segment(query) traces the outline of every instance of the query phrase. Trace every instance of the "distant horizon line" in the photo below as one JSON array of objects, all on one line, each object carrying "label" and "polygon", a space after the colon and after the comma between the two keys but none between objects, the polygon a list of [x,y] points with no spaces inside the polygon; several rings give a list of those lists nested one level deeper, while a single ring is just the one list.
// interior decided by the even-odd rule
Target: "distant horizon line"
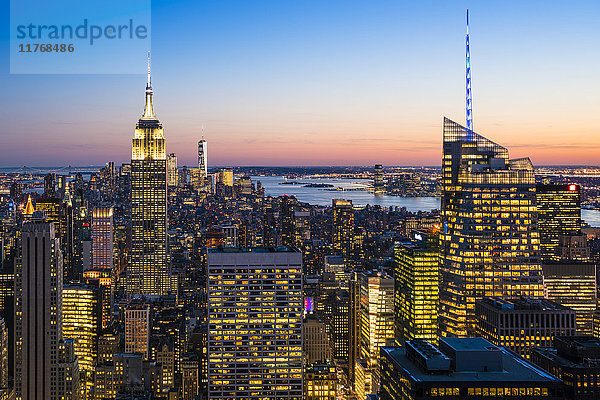
[{"label": "distant horizon line", "polygon": [[[232,165],[225,164],[221,165],[208,165],[207,168],[372,168],[376,165],[382,165],[382,167],[395,168],[441,168],[441,165],[390,165],[380,164],[358,165]],[[71,168],[75,169],[86,168],[102,168],[106,166],[106,164],[100,164],[92,165],[78,165],[56,166],[33,166],[29,165],[17,166],[0,166],[0,169],[19,169],[23,168],[38,169],[66,169]],[[580,168],[589,167],[600,168],[600,165],[582,164],[541,164],[533,167],[535,168],[552,167],[561,167]],[[178,167],[196,168],[196,166],[183,165]],[[121,165],[129,164],[131,163],[121,163]],[[116,162],[114,166],[119,166]]]}]

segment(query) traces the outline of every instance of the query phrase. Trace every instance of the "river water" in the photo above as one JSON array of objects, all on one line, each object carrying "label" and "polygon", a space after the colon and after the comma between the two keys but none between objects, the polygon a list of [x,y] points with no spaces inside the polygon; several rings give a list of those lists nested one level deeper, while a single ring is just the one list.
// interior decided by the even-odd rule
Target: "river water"
[{"label": "river water", "polygon": [[[440,208],[440,200],[434,197],[409,197],[391,196],[383,194],[375,194],[368,191],[328,190],[338,188],[348,189],[367,188],[370,180],[364,179],[316,179],[300,178],[287,180],[303,183],[332,184],[333,188],[323,188],[307,187],[303,185],[281,184],[286,181],[284,177],[274,176],[252,176],[252,182],[260,181],[265,189],[265,193],[274,197],[285,195],[294,195],[299,201],[311,204],[324,206],[332,204],[332,199],[341,199],[352,200],[353,204],[361,206],[368,205],[379,205],[383,207],[404,207],[410,212],[423,211],[429,211]],[[582,219],[593,227],[600,227],[600,211],[582,209]]]}]

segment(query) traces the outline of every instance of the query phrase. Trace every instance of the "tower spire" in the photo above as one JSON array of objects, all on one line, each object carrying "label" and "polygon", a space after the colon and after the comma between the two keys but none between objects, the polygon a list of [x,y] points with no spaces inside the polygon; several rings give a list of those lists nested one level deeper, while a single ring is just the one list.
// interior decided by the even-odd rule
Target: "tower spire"
[{"label": "tower spire", "polygon": [[146,97],[144,113],[143,114],[142,119],[156,119],[156,116],[154,114],[152,100],[152,96],[151,75],[150,56],[150,52],[148,52],[147,65],[147,80],[146,93],[145,97]]},{"label": "tower spire", "polygon": [[147,89],[151,89],[151,71],[150,56],[150,52],[148,52],[147,59]]},{"label": "tower spire", "polygon": [[469,11],[467,8],[466,17],[466,23],[467,21],[466,30],[466,126],[469,132],[473,132],[472,98],[471,87],[471,76],[470,53],[469,26]]}]

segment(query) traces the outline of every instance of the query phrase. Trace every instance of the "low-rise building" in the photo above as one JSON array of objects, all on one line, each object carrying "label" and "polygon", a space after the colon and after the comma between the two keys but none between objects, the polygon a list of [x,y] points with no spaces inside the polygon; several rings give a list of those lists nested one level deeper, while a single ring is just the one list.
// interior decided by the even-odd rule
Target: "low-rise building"
[{"label": "low-rise building", "polygon": [[564,381],[565,387],[565,399],[600,399],[600,340],[590,336],[577,336],[573,337],[556,337],[552,347],[531,349],[531,361]]},{"label": "low-rise building", "polygon": [[463,338],[446,338],[439,339],[440,345],[436,346],[427,341],[419,339],[406,341],[404,347],[382,347],[380,400],[414,400],[443,398],[450,399],[479,399],[488,397],[502,399],[535,399],[558,400],[563,398],[563,384],[561,380],[505,349],[494,345],[485,339],[477,337]]},{"label": "low-rise building", "polygon": [[527,298],[515,299],[485,298],[475,302],[475,312],[477,323],[477,334],[496,345],[505,347],[526,358],[529,358],[529,349],[538,346],[551,346],[554,336],[574,336],[576,332],[576,314],[574,310],[546,299],[535,299]]}]

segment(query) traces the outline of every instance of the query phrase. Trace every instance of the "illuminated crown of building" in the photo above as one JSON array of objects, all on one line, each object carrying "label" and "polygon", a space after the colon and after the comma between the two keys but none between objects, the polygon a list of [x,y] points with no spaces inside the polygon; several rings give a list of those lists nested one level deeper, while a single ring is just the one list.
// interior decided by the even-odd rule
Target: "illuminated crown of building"
[{"label": "illuminated crown of building", "polygon": [[35,208],[32,203],[31,196],[32,195],[29,195],[25,209],[25,215],[31,215],[36,211]]}]

